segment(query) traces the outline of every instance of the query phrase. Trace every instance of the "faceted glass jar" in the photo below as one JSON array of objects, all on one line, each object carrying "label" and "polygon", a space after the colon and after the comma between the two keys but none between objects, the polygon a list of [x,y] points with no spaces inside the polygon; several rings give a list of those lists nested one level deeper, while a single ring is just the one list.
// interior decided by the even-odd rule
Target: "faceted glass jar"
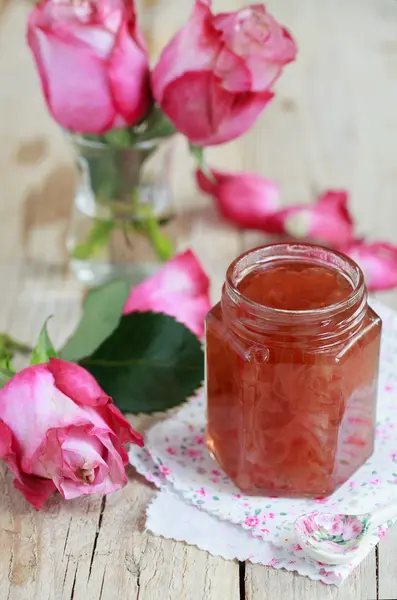
[{"label": "faceted glass jar", "polygon": [[[373,453],[381,324],[381,320],[367,304],[367,295],[362,272],[355,263],[343,255],[322,247],[305,244],[276,244],[250,251],[236,259],[228,269],[221,301],[207,315],[206,331],[207,447],[222,468],[243,492],[262,495],[315,498],[329,495],[349,478]],[[289,263],[298,270],[307,266],[329,271],[350,287],[342,300],[314,309],[281,309],[261,304],[244,295],[240,288],[246,277]],[[284,289],[281,277],[275,292],[290,294],[292,289]],[[297,294],[308,294],[298,281]]]}]

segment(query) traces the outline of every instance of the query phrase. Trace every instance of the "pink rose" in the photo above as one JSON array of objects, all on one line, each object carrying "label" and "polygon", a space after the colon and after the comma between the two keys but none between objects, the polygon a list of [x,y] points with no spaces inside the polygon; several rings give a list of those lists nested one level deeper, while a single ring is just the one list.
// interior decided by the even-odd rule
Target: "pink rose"
[{"label": "pink rose", "polygon": [[348,210],[347,204],[348,200],[348,193],[342,190],[327,190],[317,200],[314,204],[307,204],[291,206],[276,212],[269,216],[264,224],[259,229],[274,234],[288,235],[300,239],[308,238],[327,244],[339,246],[351,242],[353,238],[353,220]]},{"label": "pink rose", "polygon": [[79,133],[101,134],[111,129],[133,125],[144,117],[149,109],[152,101],[150,92],[148,58],[143,38],[137,26],[132,0],[89,0],[75,2],[67,0],[44,0],[35,7],[29,17],[27,39],[35,60],[48,108],[57,122],[66,129]]},{"label": "pink rose", "polygon": [[134,311],[150,311],[164,313],[173,317],[178,321],[186,325],[195,334],[201,339],[204,334],[204,319],[211,306],[209,295],[209,280],[193,252],[189,250],[172,258],[155,274],[132,289],[125,305],[123,313],[128,314]]},{"label": "pink rose", "polygon": [[236,12],[213,15],[210,8],[211,0],[196,0],[190,19],[165,48],[152,74],[152,83],[154,95],[162,109],[178,129],[194,144],[205,146],[220,144],[236,138],[249,129],[264,108],[273,97],[270,87],[280,75],[284,65],[295,59],[296,46],[289,33],[270,16],[263,5],[253,5]]},{"label": "pink rose", "polygon": [[36,509],[40,509],[49,496],[57,489],[65,499],[72,499],[82,495],[108,493],[124,487],[127,482],[125,470],[128,458],[123,446],[127,441],[143,446],[142,437],[136,433],[89,373],[80,366],[58,359],[51,359],[49,363],[29,367],[16,374],[0,391],[0,455],[15,475],[14,485]]},{"label": "pink rose", "polygon": [[279,204],[280,190],[277,184],[267,179],[251,173],[230,173],[212,170],[215,181],[211,181],[200,171],[195,172],[198,186],[203,192],[211,195],[215,199],[218,209],[224,218],[242,228],[251,229],[261,229],[261,224],[266,223],[267,218],[277,209]]},{"label": "pink rose", "polygon": [[341,247],[341,251],[350,256],[362,269],[364,273],[367,287],[371,291],[377,291],[391,289],[397,287],[397,246],[391,244],[380,242],[367,243],[360,240],[351,243]]}]

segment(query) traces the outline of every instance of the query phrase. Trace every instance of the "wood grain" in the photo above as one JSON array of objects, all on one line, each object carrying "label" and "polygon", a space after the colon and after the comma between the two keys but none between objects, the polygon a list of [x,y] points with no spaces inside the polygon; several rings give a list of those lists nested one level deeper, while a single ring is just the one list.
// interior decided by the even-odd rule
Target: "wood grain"
[{"label": "wood grain", "polygon": [[[272,600],[276,598],[281,598],[288,593],[288,599],[295,600],[377,600],[375,550],[370,556],[366,558],[341,587],[327,586],[319,582],[312,581],[295,573],[290,573],[284,570],[277,570],[247,563],[246,568],[245,584],[246,600]],[[389,596],[379,596],[379,599],[389,599]]]},{"label": "wood grain", "polygon": [[[269,10],[294,33],[300,47],[298,60],[277,83],[277,97],[252,130],[240,140],[208,152],[209,162],[224,169],[250,169],[280,182],[284,203],[311,202],[319,191],[327,187],[349,188],[359,233],[396,243],[397,129],[397,3],[393,0],[346,0],[337,7],[334,0],[268,0]],[[11,600],[109,600],[118,599],[155,600],[262,600],[285,597],[294,600],[389,600],[397,596],[397,530],[393,529],[339,590],[290,573],[247,564],[242,582],[239,578],[239,566],[180,543],[153,537],[144,530],[145,509],[155,492],[130,472],[130,482],[122,492],[106,498],[87,498],[67,503],[52,497],[43,513],[36,513],[12,487],[10,473],[0,465],[0,598]],[[49,328],[56,344],[60,344],[72,329],[79,314],[82,290],[67,272],[63,247],[73,192],[71,152],[60,130],[51,120],[44,105],[34,67],[25,44],[25,25],[29,2],[0,0],[0,172],[2,184],[0,202],[0,328],[27,342],[33,342],[46,316],[55,314]],[[226,266],[243,249],[264,241],[260,234],[243,234],[218,219],[208,199],[197,195],[192,177],[193,165],[188,158],[183,140],[176,142],[173,181],[175,204],[182,218],[178,249],[193,246],[211,277],[213,301],[218,300]],[[140,17],[153,61],[189,12],[193,1],[140,0]],[[232,10],[241,6],[239,0],[213,0],[216,10]],[[388,304],[397,307],[396,293],[380,296]],[[152,421],[147,418],[135,424],[143,429]]]}]

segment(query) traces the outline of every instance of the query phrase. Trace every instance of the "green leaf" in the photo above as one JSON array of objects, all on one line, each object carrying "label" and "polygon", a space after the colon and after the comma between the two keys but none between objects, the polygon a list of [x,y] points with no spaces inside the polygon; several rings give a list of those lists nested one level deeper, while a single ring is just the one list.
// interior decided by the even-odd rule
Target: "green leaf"
[{"label": "green leaf", "polygon": [[169,316],[147,312],[143,313],[135,312],[122,317],[119,325],[112,335],[89,357],[82,360],[81,364],[96,378],[99,384],[114,400],[117,406],[124,412],[141,412],[150,413],[164,410],[179,405],[195,392],[202,382],[204,375],[204,355],[199,341],[189,329]]},{"label": "green leaf", "polygon": [[14,370],[12,366],[12,360],[13,356],[11,354],[9,355],[2,355],[0,358],[0,368],[14,373]]},{"label": "green leaf", "polygon": [[92,227],[86,240],[76,245],[72,253],[72,258],[79,260],[87,260],[98,255],[108,243],[110,234],[115,226],[115,221],[94,219]]},{"label": "green leaf", "polygon": [[[157,105],[154,105],[146,120],[136,128],[134,130],[136,143],[140,143],[161,138],[168,137],[176,133],[177,130],[173,124]],[[138,130],[142,128],[142,132]]]},{"label": "green leaf", "polygon": [[103,137],[105,142],[114,147],[120,149],[131,148],[132,142],[130,131],[125,128],[121,129],[110,130],[106,133],[105,133]]},{"label": "green leaf", "polygon": [[30,365],[35,365],[48,362],[49,358],[57,357],[57,354],[53,346],[48,334],[47,328],[47,324],[49,319],[47,319],[44,324],[39,335],[38,341],[36,345],[33,349]]},{"label": "green leaf", "polygon": [[12,371],[6,368],[0,368],[0,388],[1,388],[12,378],[15,373]]},{"label": "green leaf", "polygon": [[107,337],[111,335],[118,325],[121,317],[123,308],[129,294],[130,287],[127,281],[122,279],[116,279],[89,291],[84,304],[82,317],[76,329],[60,352],[60,357],[67,360],[76,362],[93,353]]}]

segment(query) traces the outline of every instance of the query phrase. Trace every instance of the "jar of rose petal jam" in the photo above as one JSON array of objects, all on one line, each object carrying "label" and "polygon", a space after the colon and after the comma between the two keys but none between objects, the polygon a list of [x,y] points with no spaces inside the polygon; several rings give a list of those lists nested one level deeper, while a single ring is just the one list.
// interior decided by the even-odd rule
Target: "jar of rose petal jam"
[{"label": "jar of rose petal jam", "polygon": [[206,324],[207,445],[212,455],[238,487],[245,493],[276,496],[323,497],[330,494],[343,483],[366,461],[373,451],[381,326],[381,320],[367,304],[367,293],[361,269],[346,256],[323,247],[301,243],[270,245],[252,250],[237,258],[228,269],[221,300],[208,314]]}]

